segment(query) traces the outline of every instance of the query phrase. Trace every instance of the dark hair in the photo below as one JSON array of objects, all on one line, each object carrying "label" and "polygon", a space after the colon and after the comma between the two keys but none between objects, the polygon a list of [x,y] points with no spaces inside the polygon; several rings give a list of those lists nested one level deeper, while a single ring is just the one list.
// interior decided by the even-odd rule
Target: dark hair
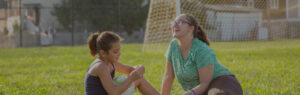
[{"label": "dark hair", "polygon": [[198,24],[197,20],[192,15],[188,14],[183,14],[179,15],[182,16],[189,22],[187,23],[191,26],[194,26],[194,30],[193,32],[194,38],[197,38],[205,43],[206,43],[209,47],[210,43],[203,28],[199,25]]},{"label": "dark hair", "polygon": [[112,43],[113,43],[121,41],[122,38],[117,34],[113,32],[109,31],[105,31],[100,34],[97,32],[90,35],[88,39],[88,44],[90,51],[91,55],[94,56],[98,53],[99,53],[100,50],[104,50],[102,51],[108,52],[112,47]]}]

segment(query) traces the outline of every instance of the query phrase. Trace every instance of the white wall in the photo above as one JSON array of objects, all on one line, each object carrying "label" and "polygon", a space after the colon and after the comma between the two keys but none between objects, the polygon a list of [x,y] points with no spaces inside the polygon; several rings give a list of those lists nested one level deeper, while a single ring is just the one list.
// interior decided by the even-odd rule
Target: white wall
[{"label": "white wall", "polygon": [[219,28],[216,30],[221,32],[221,40],[225,41],[238,40],[247,40],[251,37],[251,33],[255,27],[259,27],[261,22],[261,17],[262,19],[261,13],[217,13],[217,15],[216,24],[220,24],[217,27]]}]

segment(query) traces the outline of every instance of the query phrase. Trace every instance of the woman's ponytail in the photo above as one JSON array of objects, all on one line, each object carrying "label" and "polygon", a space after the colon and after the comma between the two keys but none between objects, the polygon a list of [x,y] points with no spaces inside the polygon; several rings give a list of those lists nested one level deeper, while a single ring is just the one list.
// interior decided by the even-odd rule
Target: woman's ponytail
[{"label": "woman's ponytail", "polygon": [[194,26],[194,32],[193,30],[194,38],[197,38],[205,43],[206,43],[209,47],[210,43],[208,39],[204,29],[200,26],[199,26],[197,21],[195,17],[190,14],[183,14],[179,15],[182,16],[186,19],[188,23],[187,24],[191,25],[189,26]]},{"label": "woman's ponytail", "polygon": [[93,57],[97,54],[98,50],[97,49],[97,39],[99,35],[99,33],[94,33],[90,35],[88,39],[88,44],[90,51],[90,52]]},{"label": "woman's ponytail", "polygon": [[193,33],[195,33],[194,36],[195,37],[207,44],[209,47],[210,43],[205,32],[201,26],[197,26],[197,29],[194,30],[197,30]]}]

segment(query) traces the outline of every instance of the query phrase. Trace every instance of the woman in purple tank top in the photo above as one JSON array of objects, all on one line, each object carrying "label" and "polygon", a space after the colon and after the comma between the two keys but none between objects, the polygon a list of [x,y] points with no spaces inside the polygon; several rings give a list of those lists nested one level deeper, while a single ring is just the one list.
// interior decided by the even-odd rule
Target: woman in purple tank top
[{"label": "woman in purple tank top", "polygon": [[[136,68],[118,62],[119,57],[121,53],[120,51],[121,45],[120,47],[121,38],[116,34],[110,31],[105,31],[100,34],[99,33],[95,33],[91,34],[88,40],[88,44],[90,51],[91,55],[94,56],[98,55],[98,58],[91,64],[89,69],[85,77],[84,85],[85,87],[85,94],[88,95],[118,95],[122,94],[125,90],[129,88],[132,83],[136,84],[135,85],[143,95],[159,95],[158,91],[155,90],[148,81],[143,78],[143,75],[145,71],[145,68],[141,65],[134,67]],[[118,84],[114,83],[113,79],[116,71],[124,74],[128,74],[128,78],[123,81],[122,83]]]}]

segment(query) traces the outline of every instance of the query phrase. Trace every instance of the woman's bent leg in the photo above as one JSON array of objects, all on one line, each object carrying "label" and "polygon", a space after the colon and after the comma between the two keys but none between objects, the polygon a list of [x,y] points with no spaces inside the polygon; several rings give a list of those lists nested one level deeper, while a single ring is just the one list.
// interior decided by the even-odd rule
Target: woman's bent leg
[{"label": "woman's bent leg", "polygon": [[226,75],[218,77],[212,81],[208,89],[207,94],[208,95],[243,95],[242,87],[241,86],[238,81],[234,76],[230,75]]}]

